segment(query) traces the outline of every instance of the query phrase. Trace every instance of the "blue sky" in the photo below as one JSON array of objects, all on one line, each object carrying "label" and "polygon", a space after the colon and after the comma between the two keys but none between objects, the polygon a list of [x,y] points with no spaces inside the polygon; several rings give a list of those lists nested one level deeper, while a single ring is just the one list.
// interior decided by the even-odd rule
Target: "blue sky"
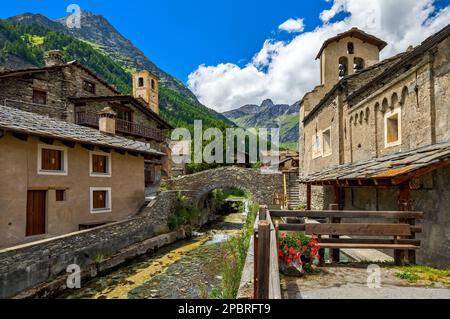
[{"label": "blue sky", "polygon": [[[417,45],[427,37],[443,28],[450,22],[450,0],[245,0],[40,0],[3,0],[0,19],[27,12],[40,13],[54,19],[65,16],[67,5],[77,3],[82,9],[105,16],[123,35],[129,39],[160,67],[187,84],[203,104],[222,112],[250,103],[257,104],[268,97],[279,103],[294,103],[319,82],[319,66],[315,59],[318,49],[327,38],[356,26],[387,41],[389,45],[383,50],[381,57],[385,58],[407,49],[408,45]],[[290,19],[303,19],[304,29],[291,33],[279,29],[280,25]]]},{"label": "blue sky", "polygon": [[[304,17],[308,24],[307,29],[311,29],[319,23],[319,12],[331,5],[322,1],[281,0],[276,1],[262,0],[157,0],[139,0],[135,1],[111,0],[9,0],[2,4],[0,17],[4,18],[26,12],[40,13],[54,19],[66,16],[66,9],[69,4],[76,3],[83,9],[104,16],[124,35],[148,55],[150,59],[165,70],[183,81],[187,81],[187,76],[201,64],[211,65],[226,61],[242,64],[248,62],[260,48],[265,39],[273,35],[279,25],[288,19],[297,16]],[[277,34],[282,38],[287,38],[286,34]]]}]

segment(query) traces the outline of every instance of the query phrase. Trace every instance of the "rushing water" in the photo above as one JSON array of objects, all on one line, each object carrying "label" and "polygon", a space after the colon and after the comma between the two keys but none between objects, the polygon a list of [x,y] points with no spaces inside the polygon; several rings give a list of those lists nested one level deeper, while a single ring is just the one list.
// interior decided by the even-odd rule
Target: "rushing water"
[{"label": "rushing water", "polygon": [[220,286],[221,279],[220,274],[223,261],[223,245],[230,237],[237,234],[241,229],[246,219],[249,205],[245,201],[245,209],[244,213],[231,214],[205,227],[194,239],[179,242],[160,249],[157,253],[139,258],[130,264],[108,274],[94,279],[84,284],[82,288],[64,295],[60,298],[125,299],[140,299],[159,298],[168,299],[199,298],[206,297],[215,288]]}]

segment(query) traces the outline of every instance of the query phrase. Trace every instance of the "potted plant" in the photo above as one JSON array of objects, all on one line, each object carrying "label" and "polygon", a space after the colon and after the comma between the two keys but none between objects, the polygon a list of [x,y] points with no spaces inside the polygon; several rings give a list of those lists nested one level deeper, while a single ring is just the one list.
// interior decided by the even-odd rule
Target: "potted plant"
[{"label": "potted plant", "polygon": [[286,275],[291,276],[302,276],[306,273],[312,273],[314,270],[313,265],[322,258],[319,254],[320,245],[315,237],[311,238],[301,233],[296,233],[290,234],[282,233],[278,239],[278,253],[280,264],[280,271]]}]

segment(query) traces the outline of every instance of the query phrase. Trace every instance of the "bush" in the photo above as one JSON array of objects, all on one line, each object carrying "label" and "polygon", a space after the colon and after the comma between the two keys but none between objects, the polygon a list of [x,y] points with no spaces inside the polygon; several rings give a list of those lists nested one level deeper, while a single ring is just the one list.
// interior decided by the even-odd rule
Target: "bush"
[{"label": "bush", "polygon": [[181,195],[181,193],[178,193],[177,196],[175,209],[173,215],[172,213],[168,220],[168,225],[171,230],[176,229],[180,227],[184,227],[189,237],[192,232],[195,222],[199,219],[200,213],[198,209],[192,206],[186,196]]}]

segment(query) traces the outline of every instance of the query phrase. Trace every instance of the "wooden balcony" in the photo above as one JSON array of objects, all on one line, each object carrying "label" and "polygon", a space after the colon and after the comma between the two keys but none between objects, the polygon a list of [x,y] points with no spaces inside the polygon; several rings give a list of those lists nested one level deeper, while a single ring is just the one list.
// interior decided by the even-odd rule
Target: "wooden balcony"
[{"label": "wooden balcony", "polygon": [[[120,133],[124,135],[129,135],[137,137],[142,137],[148,139],[152,139],[158,141],[163,141],[163,134],[162,130],[156,129],[142,125],[126,121],[120,119],[116,119],[116,132]],[[99,114],[93,112],[82,110],[77,110],[75,120],[76,124],[89,126],[97,128],[99,127]]]}]

